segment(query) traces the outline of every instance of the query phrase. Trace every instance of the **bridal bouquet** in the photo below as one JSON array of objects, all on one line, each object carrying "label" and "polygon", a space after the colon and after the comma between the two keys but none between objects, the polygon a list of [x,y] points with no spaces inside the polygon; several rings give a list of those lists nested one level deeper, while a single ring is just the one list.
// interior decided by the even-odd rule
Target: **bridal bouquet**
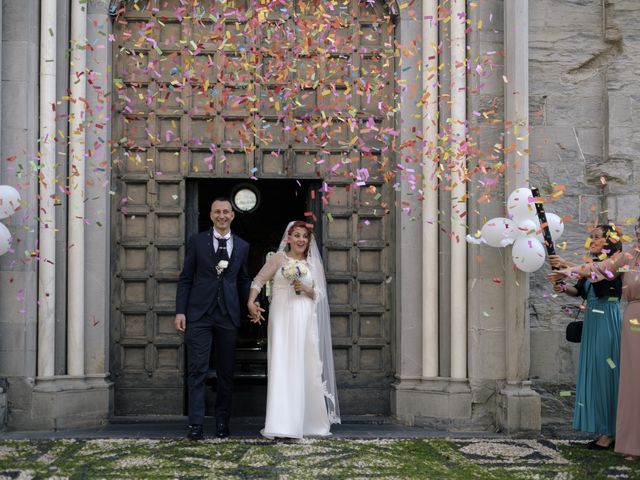
[{"label": "bridal bouquet", "polygon": [[[282,274],[284,278],[291,282],[299,279],[306,274],[308,270],[306,264],[302,261],[290,259],[282,268]],[[298,295],[301,293],[296,290],[296,294]]]}]

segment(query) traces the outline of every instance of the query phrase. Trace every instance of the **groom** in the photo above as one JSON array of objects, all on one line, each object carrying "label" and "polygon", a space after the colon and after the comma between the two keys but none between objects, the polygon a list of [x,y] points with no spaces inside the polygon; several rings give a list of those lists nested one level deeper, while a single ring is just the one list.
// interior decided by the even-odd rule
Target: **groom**
[{"label": "groom", "polygon": [[212,201],[210,216],[214,228],[194,235],[188,241],[184,263],[177,285],[175,326],[178,331],[185,332],[188,363],[188,402],[189,430],[187,438],[191,440],[200,440],[204,437],[203,427],[205,412],[205,386],[212,342],[216,356],[217,390],[215,406],[216,435],[219,439],[230,435],[228,423],[230,415],[236,343],[241,314],[240,305],[247,301],[251,281],[247,267],[249,244],[230,232],[230,226],[235,216],[230,203],[225,197]]}]

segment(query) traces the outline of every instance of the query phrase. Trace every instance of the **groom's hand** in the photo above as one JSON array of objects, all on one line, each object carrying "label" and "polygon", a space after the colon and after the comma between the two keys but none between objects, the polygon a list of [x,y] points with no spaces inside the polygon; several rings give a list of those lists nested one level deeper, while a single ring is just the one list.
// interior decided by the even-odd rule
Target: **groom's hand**
[{"label": "groom's hand", "polygon": [[185,331],[186,323],[186,316],[183,314],[176,314],[175,321],[175,327],[178,332],[183,332]]}]

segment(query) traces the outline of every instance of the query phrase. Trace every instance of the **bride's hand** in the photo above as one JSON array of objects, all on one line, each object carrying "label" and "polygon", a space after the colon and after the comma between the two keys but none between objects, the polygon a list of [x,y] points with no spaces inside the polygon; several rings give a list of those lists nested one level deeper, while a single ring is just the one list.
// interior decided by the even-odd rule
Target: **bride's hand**
[{"label": "bride's hand", "polygon": [[260,324],[264,319],[262,314],[265,310],[259,306],[259,304],[250,301],[247,305],[249,312],[250,321],[253,323]]},{"label": "bride's hand", "polygon": [[313,287],[299,280],[293,280],[292,285],[297,293],[303,292],[307,294],[309,296],[313,296]]}]

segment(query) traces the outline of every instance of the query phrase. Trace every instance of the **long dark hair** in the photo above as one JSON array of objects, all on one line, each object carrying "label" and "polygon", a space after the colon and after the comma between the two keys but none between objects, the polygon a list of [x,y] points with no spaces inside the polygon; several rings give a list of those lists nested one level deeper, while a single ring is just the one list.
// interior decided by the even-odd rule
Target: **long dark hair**
[{"label": "long dark hair", "polygon": [[606,242],[601,251],[609,257],[613,256],[616,253],[622,251],[622,244],[620,238],[621,233],[614,224],[600,224],[595,227],[601,229]]},{"label": "long dark hair", "polygon": [[[614,224],[598,224],[594,229],[598,228],[602,230],[603,236],[606,241],[601,251],[608,257],[610,257],[617,253],[622,251],[622,243],[620,238],[621,232]],[[620,298],[622,294],[622,277],[618,276],[612,280],[604,280],[597,282],[591,284],[595,295],[599,298],[614,297]],[[579,295],[586,299],[587,293],[585,287],[585,283],[587,279],[582,278],[576,285]]]}]

